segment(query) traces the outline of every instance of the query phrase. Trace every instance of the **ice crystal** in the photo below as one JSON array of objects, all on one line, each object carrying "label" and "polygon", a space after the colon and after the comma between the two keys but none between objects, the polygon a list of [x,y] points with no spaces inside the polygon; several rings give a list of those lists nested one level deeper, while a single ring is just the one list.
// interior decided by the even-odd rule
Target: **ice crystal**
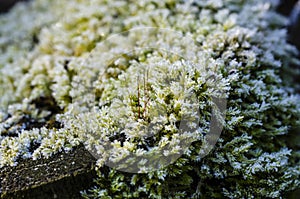
[{"label": "ice crystal", "polygon": [[[82,193],[84,197],[103,198],[238,198],[284,197],[285,192],[299,188],[299,161],[295,147],[290,145],[288,139],[292,128],[299,124],[299,97],[292,86],[289,76],[292,64],[297,64],[296,49],[286,42],[286,19],[274,12],[274,1],[224,1],[218,0],[172,1],[147,0],[143,1],[115,1],[93,0],[89,1],[45,0],[35,0],[26,4],[20,4],[7,14],[0,16],[0,76],[0,166],[15,165],[20,158],[33,158],[48,157],[62,150],[68,151],[83,143],[97,158],[98,186]],[[212,151],[213,132],[220,130],[221,125],[223,130]],[[220,99],[227,99],[226,112],[218,108]],[[60,127],[48,125],[52,121],[60,123]],[[211,128],[212,118],[216,118],[217,125]]]}]

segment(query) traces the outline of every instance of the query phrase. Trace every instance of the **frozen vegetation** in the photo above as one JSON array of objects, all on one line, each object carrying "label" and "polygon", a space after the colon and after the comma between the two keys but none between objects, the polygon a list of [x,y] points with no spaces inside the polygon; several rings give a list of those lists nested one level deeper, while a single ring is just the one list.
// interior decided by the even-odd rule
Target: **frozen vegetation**
[{"label": "frozen vegetation", "polygon": [[[286,42],[286,19],[274,12],[275,1],[247,0],[196,0],[192,1],[156,0],[130,1],[82,0],[34,0],[29,3],[20,3],[8,13],[0,16],[0,167],[18,164],[18,160],[25,158],[36,159],[50,156],[63,150],[68,152],[81,143],[97,157],[97,186],[82,192],[83,197],[90,198],[280,198],[290,191],[300,187],[299,148],[290,140],[296,137],[300,111],[299,96],[295,90],[291,75],[299,72],[290,66],[300,63],[296,58],[297,50]],[[226,105],[226,110],[220,109],[219,104]],[[223,130],[220,136],[213,131]],[[211,126],[212,117],[217,121]]]}]

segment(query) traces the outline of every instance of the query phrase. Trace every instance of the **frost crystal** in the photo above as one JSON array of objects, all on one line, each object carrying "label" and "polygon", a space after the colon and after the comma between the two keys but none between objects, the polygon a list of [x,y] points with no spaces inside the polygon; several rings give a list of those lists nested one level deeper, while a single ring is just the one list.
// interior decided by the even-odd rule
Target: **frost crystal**
[{"label": "frost crystal", "polygon": [[[0,167],[17,164],[19,158],[33,158],[48,157],[63,150],[68,151],[83,143],[97,158],[98,186],[82,193],[84,197],[99,198],[275,198],[284,197],[287,192],[299,188],[299,144],[293,144],[290,140],[296,133],[292,131],[299,123],[300,105],[291,78],[291,65],[300,63],[296,58],[297,49],[286,43],[285,18],[274,12],[274,1],[265,0],[233,1],[210,0],[176,1],[171,0],[115,1],[93,0],[89,1],[45,0],[34,0],[28,3],[21,3],[10,12],[0,16],[0,36]],[[220,99],[226,99],[227,105],[225,113],[218,107]],[[215,132],[223,128],[220,138],[213,138]],[[214,116],[218,125],[210,127]],[[212,139],[218,140],[212,151]],[[131,173],[122,172],[132,168]]]}]

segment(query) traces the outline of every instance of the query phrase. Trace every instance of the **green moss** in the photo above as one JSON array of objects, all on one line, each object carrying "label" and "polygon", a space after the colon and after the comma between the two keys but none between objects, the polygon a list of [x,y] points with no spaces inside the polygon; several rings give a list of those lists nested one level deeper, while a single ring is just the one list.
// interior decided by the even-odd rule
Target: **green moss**
[{"label": "green moss", "polygon": [[[299,97],[294,87],[290,73],[298,74],[291,66],[300,62],[296,59],[297,50],[286,42],[285,18],[275,13],[273,2],[256,0],[246,1],[226,1],[216,0],[187,2],[150,0],[144,1],[56,1],[36,0],[29,4],[19,6],[6,15],[0,17],[2,39],[0,45],[4,57],[0,63],[0,93],[3,97],[0,101],[0,129],[1,135],[0,166],[17,164],[17,158],[30,158],[49,157],[63,149],[68,151],[82,143],[97,157],[98,186],[83,193],[83,197],[102,198],[272,198],[284,197],[286,193],[299,187],[299,146],[290,140],[297,139],[299,130],[294,130],[299,124]],[[18,126],[23,115],[28,115],[45,125],[14,130],[15,137],[7,136],[7,127]],[[35,18],[41,11],[45,16],[37,25],[27,27],[26,23],[16,20],[17,13],[27,13],[29,20]],[[11,25],[31,39],[22,44],[18,42],[9,43],[19,35],[6,33]],[[47,120],[61,124],[59,128],[48,124]],[[226,112],[220,107],[226,105]],[[25,9],[33,9],[33,14]],[[51,99],[51,104],[47,103],[47,99]],[[216,132],[223,130],[220,136]]]}]

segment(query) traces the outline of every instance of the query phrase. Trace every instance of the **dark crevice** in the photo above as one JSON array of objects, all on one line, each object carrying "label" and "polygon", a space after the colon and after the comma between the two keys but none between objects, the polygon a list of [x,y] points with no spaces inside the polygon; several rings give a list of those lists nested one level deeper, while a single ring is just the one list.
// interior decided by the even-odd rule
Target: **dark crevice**
[{"label": "dark crevice", "polygon": [[49,96],[45,97],[41,97],[37,98],[30,102],[35,105],[37,109],[42,110],[52,111],[51,112],[51,116],[55,114],[61,113],[63,111],[57,104],[53,96]]},{"label": "dark crevice", "polygon": [[[47,117],[43,118],[35,118],[29,113],[25,112],[21,113],[21,115],[19,119],[15,122],[5,127],[5,131],[2,132],[1,135],[12,137],[17,137],[22,130],[31,130],[34,128],[40,128],[45,127],[49,129],[54,129],[52,128],[58,129],[63,127],[61,123],[55,120],[55,115],[61,113],[62,113],[63,110],[56,104],[55,100],[52,96],[50,97],[41,97],[34,100],[30,103],[35,105],[39,112],[43,111],[48,111],[52,112]],[[13,116],[8,114],[7,117],[1,122],[5,122],[4,123]]]},{"label": "dark crevice", "polygon": [[298,0],[280,0],[278,5],[276,9],[277,12],[283,15],[288,16],[289,16],[293,8]]},{"label": "dark crevice", "polygon": [[28,0],[0,0],[0,14],[3,13],[8,12],[11,8],[12,10],[12,8],[17,2],[26,1],[30,1]]}]

